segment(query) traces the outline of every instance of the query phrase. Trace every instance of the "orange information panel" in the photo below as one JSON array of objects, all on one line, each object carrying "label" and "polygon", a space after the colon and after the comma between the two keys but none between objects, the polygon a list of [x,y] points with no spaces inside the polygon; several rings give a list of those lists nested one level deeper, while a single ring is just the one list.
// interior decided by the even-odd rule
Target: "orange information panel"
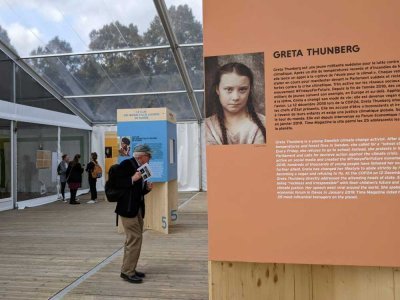
[{"label": "orange information panel", "polygon": [[117,132],[105,132],[105,167],[106,181],[108,178],[108,172],[111,166],[118,163],[118,156],[119,154],[118,149],[119,151],[118,145],[119,147]]},{"label": "orange information panel", "polygon": [[230,261],[383,266],[400,266],[400,116],[400,42],[398,38],[400,2],[395,0],[380,1],[274,1],[204,0],[204,31],[207,167],[209,210],[209,259],[217,261]]}]

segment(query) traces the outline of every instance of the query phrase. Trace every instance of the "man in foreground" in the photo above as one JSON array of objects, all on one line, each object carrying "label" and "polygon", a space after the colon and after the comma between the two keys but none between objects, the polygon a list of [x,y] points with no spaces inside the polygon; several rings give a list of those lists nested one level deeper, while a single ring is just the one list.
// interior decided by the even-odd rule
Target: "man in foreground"
[{"label": "man in foreground", "polygon": [[125,160],[120,163],[119,170],[117,177],[117,182],[118,188],[124,188],[126,191],[118,202],[115,211],[120,217],[126,236],[123,260],[120,277],[132,283],[142,283],[145,274],[136,270],[137,263],[139,258],[142,244],[143,222],[145,211],[144,195],[151,191],[152,187],[152,183],[143,181],[141,174],[137,169],[142,165],[149,162],[151,158],[152,152],[149,145],[137,145],[134,149],[133,157]]}]

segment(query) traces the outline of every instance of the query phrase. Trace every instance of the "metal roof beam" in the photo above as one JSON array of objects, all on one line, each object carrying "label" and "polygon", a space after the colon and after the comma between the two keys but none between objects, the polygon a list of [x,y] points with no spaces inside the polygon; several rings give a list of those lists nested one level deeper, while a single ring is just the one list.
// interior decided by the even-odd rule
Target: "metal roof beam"
[{"label": "metal roof beam", "polygon": [[[156,95],[177,94],[187,93],[187,91],[185,90],[177,90],[175,91],[171,91],[151,92],[147,92],[127,93],[107,94],[96,94],[80,95],[76,95],[64,96],[65,99],[86,98],[92,98],[113,97],[134,96],[141,96]],[[195,92],[204,92],[204,90],[192,90]]]},{"label": "metal roof beam", "polygon": [[50,93],[59,101],[70,110],[92,127],[92,121],[78,109],[73,105],[64,99],[63,95],[56,90],[53,86],[37,74],[28,64],[23,61],[4,43],[0,39],[0,49],[17,65],[22,69],[37,82],[45,89]]},{"label": "metal roof beam", "polygon": [[194,113],[198,122],[200,122],[202,118],[202,115],[194,93],[194,92],[188,73],[183,57],[182,53],[179,47],[179,44],[172,28],[164,0],[153,0],[155,5],[162,24],[163,26],[174,56],[174,58],[181,76],[186,89],[191,106]]},{"label": "metal roof beam", "polygon": [[[81,52],[59,53],[33,55],[19,58],[23,60],[29,59],[33,59],[53,57],[58,57],[81,56],[89,55],[108,54],[128,52],[143,51],[165,49],[169,49],[172,47],[169,45],[164,45],[160,46],[153,46],[145,47],[127,48],[119,49],[105,50],[101,50]],[[195,43],[191,44],[183,44],[178,46],[182,48],[187,47],[201,47],[204,45],[201,43]]]}]

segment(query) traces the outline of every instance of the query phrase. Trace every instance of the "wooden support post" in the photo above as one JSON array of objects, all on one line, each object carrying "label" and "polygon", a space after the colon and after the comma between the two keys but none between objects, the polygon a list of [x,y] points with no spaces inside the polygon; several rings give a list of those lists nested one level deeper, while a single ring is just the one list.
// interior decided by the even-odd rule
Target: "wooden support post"
[{"label": "wooden support post", "polygon": [[168,182],[168,225],[172,225],[176,223],[178,219],[178,184],[177,180],[173,180]]},{"label": "wooden support post", "polygon": [[325,299],[330,300],[341,299],[362,300],[399,300],[398,293],[400,282],[399,272],[396,268],[372,267],[338,266],[314,265],[274,264],[249,263],[241,262],[227,262],[209,261],[209,299],[250,299],[311,300]]},{"label": "wooden support post", "polygon": [[[146,209],[144,223],[144,228],[153,230],[168,234],[169,232],[169,226],[174,224],[178,218],[177,211],[177,199],[178,195],[177,186],[177,180],[166,182],[153,184],[153,190],[145,196]],[[118,233],[123,233],[124,231],[120,220],[118,223]]]}]

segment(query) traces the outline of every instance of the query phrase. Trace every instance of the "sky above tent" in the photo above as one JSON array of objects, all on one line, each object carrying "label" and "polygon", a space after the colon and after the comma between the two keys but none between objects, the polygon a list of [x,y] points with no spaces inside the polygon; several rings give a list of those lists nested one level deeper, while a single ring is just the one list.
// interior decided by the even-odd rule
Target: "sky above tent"
[{"label": "sky above tent", "polygon": [[[117,21],[124,25],[132,24],[137,26],[139,34],[143,34],[149,27],[150,23],[157,14],[153,1],[137,0],[133,1],[119,0],[87,0],[83,1],[71,0],[67,1],[55,0],[0,0],[0,24],[7,32],[12,45],[22,57],[29,56],[32,51],[38,47],[46,45],[50,40],[57,36],[62,40],[68,41],[74,52],[86,51],[90,42],[89,34],[93,30],[98,30],[106,24]],[[166,6],[187,4],[191,9],[196,20],[202,23],[202,5],[201,0],[166,0]]]}]

